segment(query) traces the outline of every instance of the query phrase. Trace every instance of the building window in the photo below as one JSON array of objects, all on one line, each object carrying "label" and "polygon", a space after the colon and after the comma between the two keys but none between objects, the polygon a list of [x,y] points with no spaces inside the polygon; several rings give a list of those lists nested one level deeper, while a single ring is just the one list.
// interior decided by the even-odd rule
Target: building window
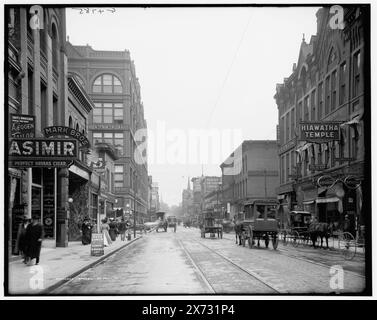
[{"label": "building window", "polygon": [[283,184],[285,181],[285,173],[284,162],[284,158],[285,158],[283,154],[281,157],[281,183]]},{"label": "building window", "polygon": [[124,166],[122,165],[115,165],[114,172],[115,170],[114,179],[114,185],[116,188],[120,187],[124,187]]},{"label": "building window", "polygon": [[336,107],[336,97],[337,91],[336,93],[337,87],[337,72],[336,70],[332,73],[331,78],[331,110],[334,110]]},{"label": "building window", "polygon": [[359,148],[358,149],[359,135],[356,126],[352,126],[351,133],[351,148],[352,156],[355,160],[356,159],[358,158],[358,154]]},{"label": "building window", "polygon": [[294,138],[295,136],[295,109],[294,107],[291,111],[291,129],[290,127],[291,131],[291,138]]},{"label": "building window", "polygon": [[323,83],[320,83],[318,86],[318,114],[317,119],[320,120],[322,119],[323,113]]},{"label": "building window", "polygon": [[316,107],[315,98],[316,92],[314,89],[311,94],[310,108],[311,112],[311,119],[309,120],[313,121],[315,120],[316,114]]},{"label": "building window", "polygon": [[93,123],[106,123],[123,124],[123,104],[121,103],[95,103],[95,107],[93,110]]},{"label": "building window", "polygon": [[289,127],[289,112],[285,117],[285,135],[286,133],[285,140],[286,142],[289,141],[290,137],[289,136],[290,132]]},{"label": "building window", "polygon": [[304,98],[304,121],[309,121],[309,96],[308,96]]},{"label": "building window", "polygon": [[95,79],[92,89],[93,93],[122,93],[122,86],[120,81],[116,76],[109,74],[103,74]]},{"label": "building window", "polygon": [[343,63],[340,67],[340,87],[339,100],[339,104],[342,105],[346,100],[346,63]]},{"label": "building window", "polygon": [[298,107],[298,111],[297,109],[298,115],[297,117],[298,121],[303,121],[303,115],[302,106],[302,102],[299,102]]},{"label": "building window", "polygon": [[326,78],[325,87],[325,94],[326,98],[325,103],[325,115],[327,115],[329,113],[330,109],[331,98],[330,91],[331,93],[330,82],[330,77],[328,77]]},{"label": "building window", "polygon": [[360,93],[360,72],[361,60],[360,52],[359,52],[354,55],[353,60],[353,97],[355,97],[359,95]]},{"label": "building window", "polygon": [[68,126],[71,128],[73,128],[73,121],[71,116],[69,116]]},{"label": "building window", "polygon": [[93,135],[93,139],[94,143],[100,143],[102,142],[107,143],[114,146],[118,151],[120,155],[124,155],[124,135],[123,133],[119,133],[105,132],[104,133],[100,132],[94,132]]}]

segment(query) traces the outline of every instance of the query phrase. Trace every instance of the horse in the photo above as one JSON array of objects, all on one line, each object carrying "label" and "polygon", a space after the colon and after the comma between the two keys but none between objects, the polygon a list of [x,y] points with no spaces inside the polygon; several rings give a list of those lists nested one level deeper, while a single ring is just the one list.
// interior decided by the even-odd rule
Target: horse
[{"label": "horse", "polygon": [[326,242],[326,248],[329,249],[328,240],[331,235],[332,231],[332,230],[329,224],[324,222],[310,222],[308,230],[309,236],[313,244],[313,247],[316,248],[316,242],[319,236],[321,240],[321,246],[319,247],[323,248],[323,238],[325,238]]},{"label": "horse", "polygon": [[242,221],[236,221],[234,225],[235,234],[236,238],[236,244],[243,245],[242,242],[242,235],[245,231],[245,228]]}]

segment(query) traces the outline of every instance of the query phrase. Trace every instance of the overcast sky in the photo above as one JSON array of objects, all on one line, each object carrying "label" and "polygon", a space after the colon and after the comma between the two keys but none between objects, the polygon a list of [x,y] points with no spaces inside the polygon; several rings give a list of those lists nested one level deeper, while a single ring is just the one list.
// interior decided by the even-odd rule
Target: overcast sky
[{"label": "overcast sky", "polygon": [[[141,92],[149,133],[149,173],[158,184],[164,201],[171,205],[180,203],[182,190],[187,184],[187,178],[201,175],[203,169],[205,175],[221,175],[220,164],[243,139],[260,140],[265,139],[276,140],[276,127],[278,120],[277,106],[273,98],[277,84],[292,73],[292,64],[297,62],[300,44],[304,33],[307,43],[316,32],[316,8],[307,7],[279,8],[116,8],[116,12],[81,14],[79,10],[67,9],[67,34],[72,44],[79,45],[89,44],[96,50],[129,50],[136,66],[136,72],[141,85]],[[210,131],[223,137],[227,136],[231,140],[221,139],[222,149],[212,156],[199,158],[200,150],[192,147],[194,130],[202,130],[204,136]],[[215,150],[216,141],[207,149]]]}]

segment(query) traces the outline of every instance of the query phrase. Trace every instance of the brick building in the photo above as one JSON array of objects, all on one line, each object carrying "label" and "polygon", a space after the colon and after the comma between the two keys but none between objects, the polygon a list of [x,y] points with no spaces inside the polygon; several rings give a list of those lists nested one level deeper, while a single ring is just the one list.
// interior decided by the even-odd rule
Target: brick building
[{"label": "brick building", "polygon": [[[333,29],[330,23],[331,15],[328,8],[320,8],[317,13],[317,34],[311,37],[310,42],[302,41],[297,62],[293,66],[292,74],[285,78],[283,84],[278,84],[275,97],[279,113],[279,155],[280,185],[277,191],[285,215],[290,209],[308,210],[321,221],[334,222],[341,226],[347,213],[354,224],[363,224],[362,201],[361,191],[364,187],[365,148],[364,143],[364,108],[365,94],[364,77],[365,41],[363,21],[364,13],[362,7],[346,7],[344,11],[344,29]],[[320,142],[299,140],[299,124],[304,121],[310,123],[339,122],[340,138],[336,140]],[[318,186],[318,179],[324,175],[330,182],[329,187]]]},{"label": "brick building", "polygon": [[[277,142],[273,140],[246,140],[241,145],[229,158],[220,165],[222,172],[222,196],[223,202],[222,206],[226,208],[227,218],[233,218],[234,215],[244,211],[248,202],[257,199],[265,199],[271,200],[276,199],[276,188],[279,184],[278,169]],[[225,171],[227,167],[235,168],[234,172],[230,174]]]},{"label": "brick building", "polygon": [[[117,150],[119,158],[116,162],[114,168],[114,175],[110,177],[116,196],[117,206],[124,209],[129,208],[141,219],[147,214],[148,204],[148,171],[146,150],[143,146],[146,138],[147,125],[144,116],[144,109],[141,99],[140,85],[136,73],[134,63],[131,59],[129,51],[107,51],[95,50],[88,45],[84,46],[73,45],[68,42],[67,46],[69,71],[74,74],[88,93],[93,101],[95,106],[89,125],[89,136],[94,145],[101,142],[105,142],[114,146]],[[146,160],[142,164],[136,158],[141,156]],[[137,136],[142,133],[142,140]],[[109,199],[110,205],[115,204]]]}]

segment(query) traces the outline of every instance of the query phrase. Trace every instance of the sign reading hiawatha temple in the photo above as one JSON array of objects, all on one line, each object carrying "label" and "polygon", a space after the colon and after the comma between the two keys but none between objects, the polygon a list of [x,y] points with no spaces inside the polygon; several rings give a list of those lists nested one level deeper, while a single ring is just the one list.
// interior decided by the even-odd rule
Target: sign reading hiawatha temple
[{"label": "sign reading hiawatha temple", "polygon": [[301,122],[299,125],[299,140],[303,141],[316,142],[325,142],[329,141],[340,140],[340,122]]}]

